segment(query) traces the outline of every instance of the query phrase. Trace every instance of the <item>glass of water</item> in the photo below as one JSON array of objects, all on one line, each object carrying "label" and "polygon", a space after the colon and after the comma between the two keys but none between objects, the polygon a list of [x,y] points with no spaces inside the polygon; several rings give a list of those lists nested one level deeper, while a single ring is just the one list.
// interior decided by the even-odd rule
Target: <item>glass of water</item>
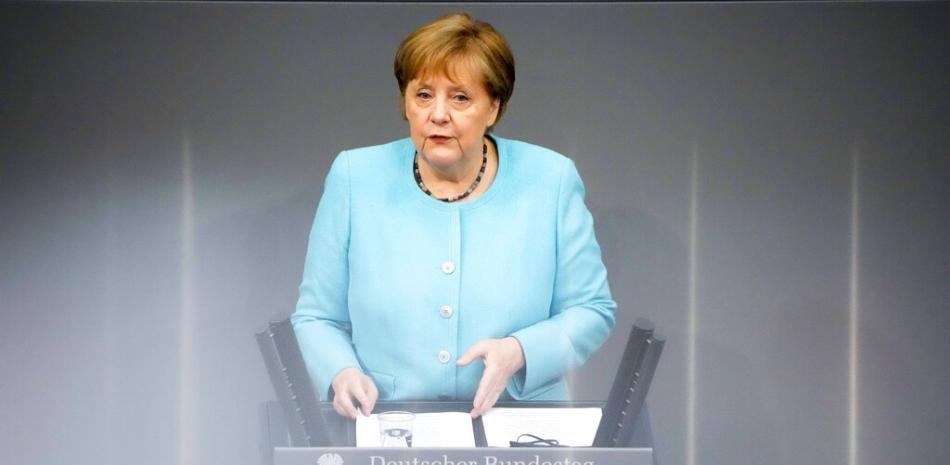
[{"label": "glass of water", "polygon": [[396,447],[407,448],[412,446],[414,413],[402,411],[388,411],[378,414],[378,420],[382,447]]}]

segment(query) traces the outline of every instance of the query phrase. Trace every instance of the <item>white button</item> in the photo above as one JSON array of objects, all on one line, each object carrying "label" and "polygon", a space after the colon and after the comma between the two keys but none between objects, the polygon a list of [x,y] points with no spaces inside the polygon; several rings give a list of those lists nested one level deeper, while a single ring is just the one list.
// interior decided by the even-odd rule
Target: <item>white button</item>
[{"label": "white button", "polygon": [[440,311],[439,312],[442,317],[447,319],[452,317],[452,316],[454,312],[453,308],[449,305],[444,305],[440,307]]},{"label": "white button", "polygon": [[448,274],[452,274],[455,270],[455,264],[451,261],[447,261],[442,264],[441,269],[443,273]]},{"label": "white button", "polygon": [[439,361],[442,363],[446,363],[450,360],[451,356],[451,354],[447,351],[444,350],[439,352],[438,357]]}]

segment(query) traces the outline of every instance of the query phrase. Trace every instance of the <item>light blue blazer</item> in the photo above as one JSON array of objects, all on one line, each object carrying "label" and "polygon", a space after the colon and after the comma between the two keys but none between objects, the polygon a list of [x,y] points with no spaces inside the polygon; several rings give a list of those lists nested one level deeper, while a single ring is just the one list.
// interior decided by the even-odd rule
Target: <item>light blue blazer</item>
[{"label": "light blue blazer", "polygon": [[567,371],[584,363],[604,342],[614,323],[615,303],[612,299],[591,216],[584,203],[584,188],[573,161],[548,149],[518,141],[495,137],[500,165],[491,187],[474,201],[447,204],[428,197],[414,182],[412,167],[415,150],[410,138],[340,153],[330,168],[311,232],[299,298],[292,320],[310,375],[321,396],[326,396],[333,377],[345,367],[359,367],[375,381],[382,400],[473,399],[484,367],[480,360],[462,368],[454,363],[469,348],[481,339],[516,336],[523,348],[527,365],[508,382],[505,399],[565,400],[570,396],[563,378]]}]

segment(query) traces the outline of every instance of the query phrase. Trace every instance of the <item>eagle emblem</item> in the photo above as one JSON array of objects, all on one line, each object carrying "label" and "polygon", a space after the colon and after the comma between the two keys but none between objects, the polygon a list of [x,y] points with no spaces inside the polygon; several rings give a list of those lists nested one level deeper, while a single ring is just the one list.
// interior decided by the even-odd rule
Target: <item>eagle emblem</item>
[{"label": "eagle emblem", "polygon": [[338,454],[334,453],[326,453],[321,455],[317,461],[318,465],[343,465],[344,462],[342,457]]}]

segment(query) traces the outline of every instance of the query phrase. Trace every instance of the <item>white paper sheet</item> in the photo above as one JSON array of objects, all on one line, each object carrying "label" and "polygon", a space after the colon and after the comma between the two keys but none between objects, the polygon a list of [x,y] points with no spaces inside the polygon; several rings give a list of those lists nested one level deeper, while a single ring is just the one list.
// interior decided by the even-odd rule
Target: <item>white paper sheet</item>
[{"label": "white paper sheet", "polygon": [[[458,412],[441,412],[439,413],[416,413],[413,425],[413,447],[475,447],[475,440],[470,413]],[[380,447],[381,443],[379,430],[378,415],[374,414],[367,417],[360,414],[357,418],[356,425],[356,435],[357,447]]]},{"label": "white paper sheet", "polygon": [[[573,446],[592,446],[602,414],[601,408],[493,408],[484,414],[482,418],[488,447],[510,447],[509,441],[517,441],[519,435],[529,433],[544,439],[557,439],[560,445]],[[529,441],[534,439],[522,438]]]}]

